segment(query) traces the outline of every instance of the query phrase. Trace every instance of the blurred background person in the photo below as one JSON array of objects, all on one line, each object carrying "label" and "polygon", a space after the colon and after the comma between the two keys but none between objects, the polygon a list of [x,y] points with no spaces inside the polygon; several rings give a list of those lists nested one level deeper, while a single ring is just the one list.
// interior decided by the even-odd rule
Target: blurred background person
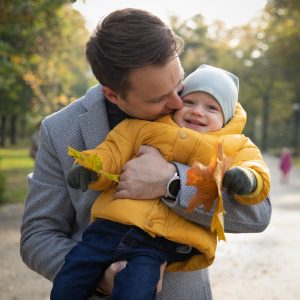
[{"label": "blurred background person", "polygon": [[281,152],[280,157],[280,169],[281,173],[280,182],[284,184],[288,184],[289,180],[289,174],[293,164],[292,159],[292,154],[289,148],[285,147],[284,147]]}]

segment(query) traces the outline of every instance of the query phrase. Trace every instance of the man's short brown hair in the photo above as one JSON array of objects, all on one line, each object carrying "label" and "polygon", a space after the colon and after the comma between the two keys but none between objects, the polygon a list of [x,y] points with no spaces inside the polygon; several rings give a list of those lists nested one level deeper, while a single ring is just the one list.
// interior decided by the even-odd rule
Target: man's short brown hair
[{"label": "man's short brown hair", "polygon": [[129,77],[130,70],[150,65],[164,65],[182,52],[184,45],[183,40],[174,33],[162,20],[148,12],[140,9],[128,8],[114,11],[104,18],[98,25],[89,40],[86,46],[86,54],[94,74],[97,79],[102,85],[107,86],[125,98],[127,92],[130,88]]}]

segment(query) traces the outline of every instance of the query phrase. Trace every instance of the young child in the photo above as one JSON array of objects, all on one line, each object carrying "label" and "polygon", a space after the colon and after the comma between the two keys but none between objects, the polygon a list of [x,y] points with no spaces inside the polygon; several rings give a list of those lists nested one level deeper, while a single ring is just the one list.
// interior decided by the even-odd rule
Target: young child
[{"label": "young child", "polygon": [[[70,251],[66,257],[64,266],[56,276],[51,294],[51,299],[85,299],[93,293],[106,268],[114,261],[123,260],[128,261],[126,268],[116,275],[111,299],[155,299],[161,263],[168,261],[167,271],[191,271],[207,267],[213,262],[217,243],[215,234],[175,214],[160,199],[136,201],[132,199],[113,199],[117,184],[103,176],[93,181],[95,174],[76,164],[69,172],[68,183],[72,188],[82,188],[83,181],[88,181],[90,188],[102,191],[92,207],[92,222],[83,234],[82,241]],[[166,115],[153,122],[134,119],[126,119],[110,131],[105,141],[95,148],[83,152],[92,154],[96,153],[103,161],[103,170],[108,173],[121,174],[122,166],[135,155],[142,144],[156,147],[168,161],[175,161],[190,165],[196,161],[208,165],[212,147],[222,140],[225,154],[232,156],[232,167],[225,173],[223,184],[234,196],[236,200],[243,204],[255,204],[265,199],[269,192],[270,182],[268,169],[262,158],[260,151],[248,138],[241,134],[246,121],[246,115],[238,102],[238,78],[225,70],[206,65],[202,65],[184,80],[184,88],[181,94],[184,106],[172,115]]]},{"label": "young child", "polygon": [[289,180],[289,174],[291,170],[293,165],[292,158],[292,154],[288,147],[284,147],[281,152],[280,157],[280,162],[279,166],[281,175],[280,178],[280,182],[284,184],[288,184]]}]

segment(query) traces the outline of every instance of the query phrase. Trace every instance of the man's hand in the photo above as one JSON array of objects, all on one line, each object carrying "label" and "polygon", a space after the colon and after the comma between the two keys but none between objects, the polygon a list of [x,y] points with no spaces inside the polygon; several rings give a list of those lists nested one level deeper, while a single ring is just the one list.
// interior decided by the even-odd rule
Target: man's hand
[{"label": "man's hand", "polygon": [[157,294],[161,292],[163,284],[163,278],[166,266],[167,266],[167,262],[166,262],[160,266],[160,277],[159,281],[157,285]]},{"label": "man's hand", "polygon": [[[107,294],[111,294],[114,286],[114,279],[117,273],[124,269],[126,267],[127,263],[126,261],[119,261],[110,265],[106,270],[104,275],[100,281],[99,286],[99,291]],[[157,293],[159,293],[162,289],[164,272],[167,264],[166,262],[160,266],[160,277],[159,281],[157,285]]]},{"label": "man's hand", "polygon": [[101,279],[99,283],[99,291],[107,294],[111,294],[114,286],[114,279],[117,273],[124,269],[126,267],[127,263],[126,261],[119,261],[110,265],[106,270],[103,277]]},{"label": "man's hand", "polygon": [[228,193],[232,195],[236,194],[243,195],[249,194],[255,191],[257,187],[257,181],[255,175],[249,170],[245,168],[239,167],[233,167],[226,172],[223,179],[223,186],[227,188]]},{"label": "man's hand", "polygon": [[150,146],[142,145],[139,149],[136,157],[127,162],[123,167],[123,172],[120,177],[120,182],[117,187],[117,191],[114,198],[146,199],[153,199],[165,195],[166,190],[166,186],[169,180],[176,172],[176,167],[172,164],[166,161],[158,150]]},{"label": "man's hand", "polygon": [[98,178],[98,174],[95,172],[88,170],[80,165],[79,164],[75,164],[70,170],[67,174],[67,178],[66,180],[68,185],[72,188],[77,189],[81,189],[83,193],[84,192],[88,189],[88,185],[93,181],[96,181]]}]

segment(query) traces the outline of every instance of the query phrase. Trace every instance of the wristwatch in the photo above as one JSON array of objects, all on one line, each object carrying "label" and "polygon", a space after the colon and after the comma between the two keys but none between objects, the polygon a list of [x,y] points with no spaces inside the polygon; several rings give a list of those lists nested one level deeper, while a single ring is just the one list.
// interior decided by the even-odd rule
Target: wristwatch
[{"label": "wristwatch", "polygon": [[180,189],[180,178],[178,173],[176,172],[170,179],[166,187],[166,193],[164,197],[167,198],[176,199],[177,196]]}]

